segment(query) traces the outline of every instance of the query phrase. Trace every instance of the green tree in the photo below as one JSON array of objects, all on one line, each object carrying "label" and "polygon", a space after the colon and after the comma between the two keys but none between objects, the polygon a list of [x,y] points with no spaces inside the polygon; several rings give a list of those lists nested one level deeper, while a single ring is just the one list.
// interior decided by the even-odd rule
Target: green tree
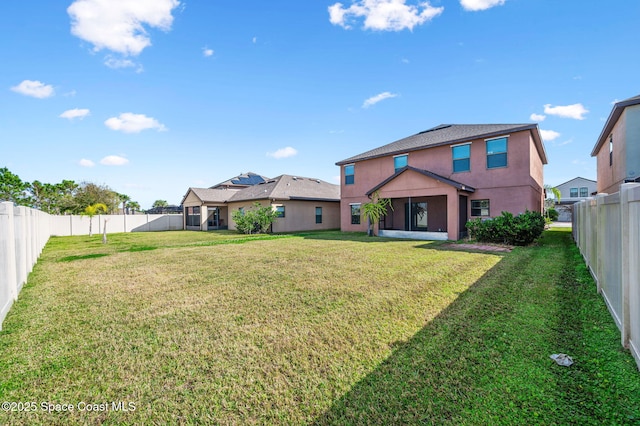
[{"label": "green tree", "polygon": [[[545,217],[550,218],[548,213],[550,209],[554,208],[554,205],[560,203],[561,199],[561,192],[555,187],[548,185],[544,185],[544,189],[546,194],[546,198],[544,202]],[[551,193],[553,196],[553,198],[550,197]]]},{"label": "green tree", "polygon": [[119,200],[122,204],[122,214],[126,215],[128,210],[129,204],[131,201],[131,197],[125,194],[117,194]]},{"label": "green tree", "polygon": [[81,215],[89,217],[90,221],[89,236],[92,236],[92,220],[95,215],[102,213],[107,213],[108,209],[107,205],[100,203],[96,203],[85,207],[85,208]]},{"label": "green tree", "polygon": [[103,204],[107,206],[106,214],[117,210],[120,204],[120,200],[117,193],[107,186],[105,185],[99,185],[88,182],[82,182],[76,191],[73,200],[73,213],[82,213],[86,206],[90,206],[96,204]]},{"label": "green tree", "polygon": [[140,211],[141,209],[140,205],[139,203],[135,201],[132,201],[128,203],[128,206],[131,210],[133,215],[136,211]]},{"label": "green tree", "polygon": [[389,209],[393,210],[391,199],[387,198],[380,198],[378,190],[371,195],[371,202],[363,204],[361,208],[361,214],[367,219],[368,229],[368,235],[372,236],[374,224],[379,222],[382,217],[387,214],[387,210]]},{"label": "green tree", "polygon": [[269,228],[278,216],[278,212],[271,206],[263,206],[258,202],[254,202],[253,209],[249,209],[245,211],[241,210],[234,211],[232,214],[232,218],[236,224],[236,228],[239,232],[247,234],[260,233],[265,233],[269,232]]},{"label": "green tree", "polygon": [[157,200],[153,202],[152,208],[157,208],[168,207],[169,203],[165,200]]},{"label": "green tree", "polygon": [[6,168],[0,168],[0,201],[10,201],[20,205],[29,205],[29,198],[27,192],[29,190],[30,184],[21,180],[18,175],[16,175],[11,172]]}]

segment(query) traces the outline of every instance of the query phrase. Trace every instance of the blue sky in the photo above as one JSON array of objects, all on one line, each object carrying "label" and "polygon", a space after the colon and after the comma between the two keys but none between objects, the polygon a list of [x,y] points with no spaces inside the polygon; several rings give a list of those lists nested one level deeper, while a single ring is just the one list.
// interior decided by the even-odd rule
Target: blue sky
[{"label": "blue sky", "polygon": [[589,155],[614,102],[640,94],[640,30],[640,2],[628,0],[592,1],[560,0],[434,0],[426,3],[409,0],[280,1],[90,0],[0,0],[0,49],[2,56],[0,78],[0,167],[7,167],[26,181],[59,182],[64,179],[105,184],[139,202],[144,209],[160,198],[177,205],[189,187],[207,187],[248,170],[271,177],[285,173],[338,182],[337,161],[444,123],[540,123],[550,164],[544,167],[546,184],[557,185],[578,176],[596,179],[595,160]]}]

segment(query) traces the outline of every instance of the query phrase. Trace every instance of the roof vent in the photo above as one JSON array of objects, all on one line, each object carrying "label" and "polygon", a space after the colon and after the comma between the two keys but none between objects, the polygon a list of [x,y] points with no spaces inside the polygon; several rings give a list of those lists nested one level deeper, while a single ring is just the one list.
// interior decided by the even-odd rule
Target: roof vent
[{"label": "roof vent", "polygon": [[298,180],[298,177],[294,176],[291,178],[294,180]]}]

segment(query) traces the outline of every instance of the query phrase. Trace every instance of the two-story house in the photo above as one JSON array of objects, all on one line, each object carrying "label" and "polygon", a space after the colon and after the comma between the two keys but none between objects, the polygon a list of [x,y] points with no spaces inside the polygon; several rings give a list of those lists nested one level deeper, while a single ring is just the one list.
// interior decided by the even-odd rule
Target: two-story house
[{"label": "two-story house", "polygon": [[596,181],[580,177],[576,177],[555,187],[560,193],[560,200],[555,200],[555,209],[559,212],[558,221],[563,222],[572,222],[572,208],[573,204],[592,196],[597,190],[597,183]]},{"label": "two-story house", "polygon": [[361,207],[377,192],[380,197],[392,199],[392,207],[378,224],[374,224],[374,232],[381,236],[418,238],[423,239],[456,240],[465,236],[467,219],[495,217],[506,211],[518,214],[526,210],[542,212],[544,200],[543,179],[543,166],[548,161],[537,124],[500,124],[456,125],[439,126],[337,162],[341,169],[341,230],[346,231],[366,231],[367,225],[361,215]]},{"label": "two-story house", "polygon": [[640,94],[615,104],[595,145],[590,156],[597,158],[597,193],[615,193],[619,191],[621,184],[631,182],[640,182]]}]

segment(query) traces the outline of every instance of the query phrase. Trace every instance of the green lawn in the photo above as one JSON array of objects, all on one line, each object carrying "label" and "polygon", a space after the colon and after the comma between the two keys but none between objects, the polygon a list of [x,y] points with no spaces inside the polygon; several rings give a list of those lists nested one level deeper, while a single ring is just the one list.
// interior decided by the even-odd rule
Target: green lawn
[{"label": "green lawn", "polygon": [[[538,245],[498,254],[452,250],[439,243],[379,239],[357,234],[331,232],[278,236],[243,236],[232,233],[167,232],[111,235],[107,246],[100,243],[101,236],[52,238],[4,323],[0,338],[0,395],[17,409],[32,408],[36,411],[0,411],[0,424],[567,424],[640,424],[640,375],[630,354],[621,348],[617,330],[566,230],[547,231]],[[548,355],[561,352],[571,355],[576,363],[569,368],[557,366]],[[60,409],[50,414],[42,408]]]}]

